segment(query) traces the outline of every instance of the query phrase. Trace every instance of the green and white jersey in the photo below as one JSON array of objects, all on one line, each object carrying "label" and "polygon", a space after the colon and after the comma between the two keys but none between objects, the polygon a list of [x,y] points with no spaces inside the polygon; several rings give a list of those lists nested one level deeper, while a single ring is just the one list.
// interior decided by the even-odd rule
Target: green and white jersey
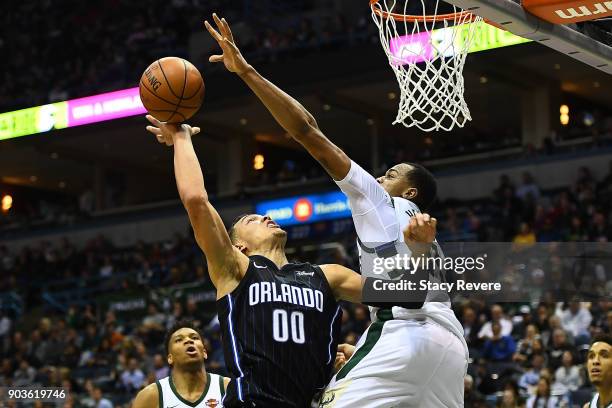
[{"label": "green and white jersey", "polygon": [[202,394],[198,400],[192,403],[181,397],[177,391],[171,376],[166,377],[156,382],[159,394],[159,408],[222,408],[222,400],[225,394],[224,378],[218,375],[207,373],[207,384]]}]

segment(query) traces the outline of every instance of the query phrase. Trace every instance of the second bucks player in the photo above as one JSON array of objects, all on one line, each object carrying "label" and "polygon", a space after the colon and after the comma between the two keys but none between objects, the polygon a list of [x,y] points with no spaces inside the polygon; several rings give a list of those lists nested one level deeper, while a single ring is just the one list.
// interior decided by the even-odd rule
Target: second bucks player
[{"label": "second bucks player", "polygon": [[[468,353],[461,326],[450,307],[449,297],[434,300],[428,295],[419,302],[372,310],[373,322],[361,338],[352,357],[331,381],[321,401],[321,407],[381,408],[386,407],[463,407],[463,380],[467,367]],[[429,172],[419,165],[404,163],[391,167],[384,177],[377,180],[355,163],[322,133],[313,117],[301,104],[264,78],[244,59],[235,43],[228,22],[214,16],[220,33],[207,26],[208,30],[223,50],[223,55],[210,56],[210,62],[223,62],[228,70],[239,75],[263,103],[281,126],[319,162],[348,197],[356,230],[361,243],[360,254],[377,254],[380,248],[399,248],[414,257],[439,249],[437,243],[425,249],[411,244],[420,239],[402,233],[410,224],[428,228],[435,233],[435,220],[420,212],[428,207],[435,198],[436,182]],[[429,276],[430,280],[443,280],[443,276]],[[382,244],[368,247],[368,243]]]},{"label": "second bucks player", "polygon": [[202,337],[196,328],[189,321],[180,321],[170,328],[166,336],[165,342],[168,365],[172,368],[170,375],[146,387],[138,393],[132,408],[164,408],[168,407],[185,408],[195,407],[200,408],[221,408],[221,402],[230,379],[215,374],[207,373],[204,362],[208,356],[203,344]]}]

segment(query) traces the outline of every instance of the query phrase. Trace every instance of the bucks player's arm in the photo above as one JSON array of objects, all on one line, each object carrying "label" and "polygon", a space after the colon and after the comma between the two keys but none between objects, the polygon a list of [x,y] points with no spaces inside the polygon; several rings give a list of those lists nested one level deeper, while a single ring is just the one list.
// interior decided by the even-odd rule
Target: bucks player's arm
[{"label": "bucks player's arm", "polygon": [[229,71],[238,74],[258,97],[274,117],[279,124],[316,159],[335,180],[341,180],[347,175],[351,166],[351,161],[347,155],[330,141],[320,130],[313,116],[296,100],[259,74],[243,57],[236,45],[229,25],[225,19],[219,19],[215,13],[213,17],[217,27],[218,31],[213,28],[209,23],[205,21],[205,26],[212,36],[219,44],[223,52],[223,55],[214,55],[210,57],[210,62],[223,62]]},{"label": "bucks player's arm", "polygon": [[174,167],[177,186],[180,198],[186,209],[197,243],[205,254],[211,279],[217,290],[217,298],[221,298],[235,289],[247,270],[249,261],[246,256],[233,246],[220,216],[208,199],[208,195],[205,189],[202,171],[192,143],[191,137],[201,130],[184,124],[180,126],[172,124],[163,123],[148,114],[147,118],[153,126],[147,126],[147,130],[155,135],[160,143],[164,143],[169,146],[174,145]]}]

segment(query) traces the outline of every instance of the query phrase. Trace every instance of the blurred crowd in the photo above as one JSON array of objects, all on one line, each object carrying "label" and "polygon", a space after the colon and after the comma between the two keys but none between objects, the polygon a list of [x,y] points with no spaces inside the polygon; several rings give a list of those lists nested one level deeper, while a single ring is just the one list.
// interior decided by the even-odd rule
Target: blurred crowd
[{"label": "blurred crowd", "polygon": [[[189,57],[188,48],[191,34],[203,30],[202,21],[214,11],[221,12],[235,25],[248,18],[251,27],[257,27],[246,40],[244,52],[257,61],[270,61],[299,50],[317,50],[337,42],[344,44],[354,40],[361,31],[360,25],[349,27],[339,18],[323,18],[315,29],[311,20],[299,17],[301,13],[314,7],[314,1],[289,1],[285,8],[270,2],[259,5],[249,0],[226,2],[219,0],[151,0],[144,4],[126,0],[113,0],[102,3],[45,0],[19,2],[5,11],[0,18],[0,51],[12,57],[6,60],[0,75],[0,111],[7,111],[111,91],[135,85],[143,70],[151,61],[169,55]],[[291,18],[276,18],[275,13],[294,14]],[[359,24],[365,24],[364,18]],[[198,64],[204,61],[193,61]]]},{"label": "blurred crowd", "polygon": [[[168,373],[162,344],[165,330],[180,318],[194,319],[205,335],[209,358],[206,364],[211,371],[226,374],[213,303],[179,296],[165,289],[195,282],[205,290],[212,290],[202,255],[192,239],[178,235],[170,241],[151,244],[140,243],[130,248],[118,248],[101,236],[79,247],[66,240],[56,245],[47,242],[15,253],[0,247],[1,294],[15,293],[22,301],[12,309],[4,298],[0,322],[0,385],[23,385],[35,383],[65,387],[73,396],[67,406],[102,407],[127,406],[137,390]],[[589,398],[591,390],[584,367],[585,355],[590,340],[594,335],[612,332],[612,300],[556,302],[543,296],[524,303],[495,303],[495,296],[478,299],[459,299],[453,306],[463,325],[472,360],[465,382],[466,406],[533,407],[544,406],[567,407]],[[609,242],[611,236],[612,162],[609,173],[596,181],[587,167],[581,168],[573,184],[559,191],[542,191],[531,174],[525,173],[520,181],[503,176],[489,199],[473,203],[443,203],[446,211],[440,222],[440,235],[469,234],[482,241],[511,241],[517,244],[557,241]],[[340,263],[357,270],[358,263],[354,248],[354,235],[333,238],[337,246],[312,252],[293,252],[293,257],[318,263]],[[355,344],[369,323],[369,312],[365,306],[344,304],[342,334],[344,342]],[[151,292],[141,314],[124,313],[92,300],[114,293],[130,293],[140,291]],[[611,282],[612,271],[604,270],[604,276]]]}]

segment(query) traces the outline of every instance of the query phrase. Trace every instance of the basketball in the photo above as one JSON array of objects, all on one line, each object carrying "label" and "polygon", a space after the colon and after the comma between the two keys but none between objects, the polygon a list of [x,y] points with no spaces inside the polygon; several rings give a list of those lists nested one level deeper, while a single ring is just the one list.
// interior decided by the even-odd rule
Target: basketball
[{"label": "basketball", "polygon": [[203,79],[197,68],[188,61],[177,57],[166,57],[158,60],[149,65],[142,75],[139,86],[141,99],[144,106],[151,115],[163,122],[178,123],[183,122],[195,115],[200,108],[203,101],[205,88]]}]

